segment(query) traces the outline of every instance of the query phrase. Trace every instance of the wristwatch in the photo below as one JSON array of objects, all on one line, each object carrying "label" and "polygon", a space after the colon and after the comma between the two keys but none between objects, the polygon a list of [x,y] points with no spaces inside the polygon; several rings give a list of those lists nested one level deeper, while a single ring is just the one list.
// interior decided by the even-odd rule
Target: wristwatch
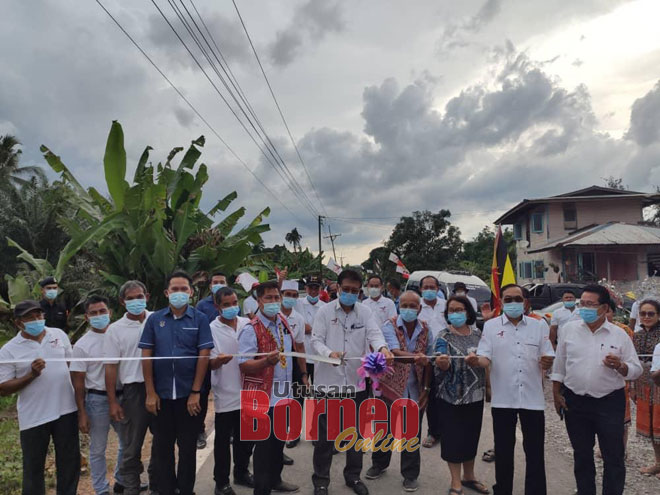
[{"label": "wristwatch", "polygon": [[430,387],[429,386],[425,386],[424,389],[426,391],[430,391]]},{"label": "wristwatch", "polygon": [[201,392],[201,390],[191,390],[190,393],[193,394],[200,394]]}]

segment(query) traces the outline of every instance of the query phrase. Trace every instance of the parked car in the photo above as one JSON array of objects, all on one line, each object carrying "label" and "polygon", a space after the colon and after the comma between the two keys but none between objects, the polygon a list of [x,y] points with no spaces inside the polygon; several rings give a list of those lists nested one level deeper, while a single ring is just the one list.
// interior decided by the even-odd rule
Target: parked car
[{"label": "parked car", "polygon": [[548,325],[550,325],[551,320],[553,312],[563,307],[563,302],[559,301],[548,306],[538,310],[533,310],[532,312],[541,317],[545,320]]},{"label": "parked car", "polygon": [[556,302],[561,300],[563,293],[567,290],[572,291],[578,299],[579,299],[586,284],[562,283],[552,283],[548,284],[544,283],[542,284],[528,284],[524,286],[530,291],[529,301],[533,310],[539,310],[551,305]]}]

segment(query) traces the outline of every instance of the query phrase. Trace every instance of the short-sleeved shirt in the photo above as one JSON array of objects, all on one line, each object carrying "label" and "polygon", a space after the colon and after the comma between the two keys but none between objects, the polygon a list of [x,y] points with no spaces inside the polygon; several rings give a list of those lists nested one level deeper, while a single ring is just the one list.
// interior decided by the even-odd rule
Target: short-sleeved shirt
[{"label": "short-sleeved shirt", "polygon": [[558,326],[557,337],[561,331],[562,327],[569,322],[581,320],[580,314],[578,309],[575,309],[572,311],[565,307],[561,307],[554,311],[552,314],[550,325],[552,326],[554,325]]},{"label": "short-sleeved shirt", "polygon": [[437,298],[435,306],[431,307],[423,298],[421,304],[421,309],[417,319],[419,319],[426,322],[429,326],[435,340],[441,331],[448,327],[444,314],[446,306],[446,300]]},{"label": "short-sleeved shirt", "polygon": [[46,299],[41,299],[40,305],[44,313],[47,327],[60,329],[66,332],[68,328],[67,315],[67,311],[66,307],[63,303],[56,300],[52,304]]},{"label": "short-sleeved shirt", "polygon": [[555,356],[554,351],[549,339],[549,328],[545,321],[523,316],[518,325],[514,325],[506,315],[487,320],[484,326],[482,337],[479,343],[477,354],[488,358],[491,362],[492,407],[535,410],[543,410],[545,406],[541,367],[539,361],[542,356]]},{"label": "short-sleeved shirt", "polygon": [[[269,405],[273,406],[283,399],[289,398],[293,395],[291,389],[293,362],[291,356],[286,356],[286,368],[282,368],[280,362],[274,365],[273,386]],[[292,336],[285,329],[279,314],[275,322],[268,319],[258,311],[257,317],[273,336],[279,350],[282,343],[280,336],[280,330],[284,336],[284,352],[292,352],[293,346]],[[248,322],[243,328],[239,334],[239,353],[244,354],[256,354],[259,352],[256,334],[253,325]],[[254,358],[250,357],[240,357],[238,363],[242,363]]]},{"label": "short-sleeved shirt", "polygon": [[142,322],[128,318],[127,313],[120,319],[111,324],[106,331],[103,350],[106,364],[118,364],[118,378],[120,383],[124,385],[135,383],[144,383],[141,361],[118,361],[110,358],[133,357],[141,357],[141,351],[138,346],[144,327],[148,318],[152,313],[146,310],[145,318]]},{"label": "short-sleeved shirt", "polygon": [[205,314],[208,318],[210,324],[213,321],[219,316],[219,312],[214,304],[213,295],[209,295],[198,302],[196,309]]},{"label": "short-sleeved shirt", "polygon": [[[18,392],[18,401],[17,405],[19,425],[21,431],[48,423],[77,410],[69,369],[65,361],[47,363],[40,376]],[[51,359],[63,359],[70,358],[72,354],[71,344],[66,334],[60,329],[46,327],[46,333],[41,342],[24,338],[20,332],[0,349],[0,361],[23,360],[29,360],[29,362],[0,364],[0,383],[24,376],[30,372],[32,361],[39,358],[46,360]]]},{"label": "short-sleeved shirt", "polygon": [[[242,380],[238,358],[233,358],[229,362],[223,365],[219,369],[211,371],[211,384],[214,396],[214,407],[216,414],[240,409],[240,394],[242,387]],[[249,318],[237,317],[236,330],[225,324],[217,317],[210,325],[214,343],[214,347],[211,353],[212,359],[220,354],[235,354],[239,353],[238,335],[245,325],[249,323]]]},{"label": "short-sleeved shirt", "polygon": [[660,371],[660,342],[655,348],[653,354],[651,372],[653,372]]},{"label": "short-sleeved shirt", "polygon": [[293,338],[296,343],[305,343],[305,320],[303,315],[294,309],[293,308],[289,316],[287,316],[282,313],[280,313],[282,317],[286,319],[290,329]]},{"label": "short-sleeved shirt", "polygon": [[[213,348],[213,341],[207,316],[188,305],[181,318],[175,318],[169,306],[151,314],[145,325],[138,347],[142,349],[153,349],[153,357],[161,357],[198,356],[200,350]],[[184,398],[190,395],[196,371],[197,359],[188,359],[162,360],[153,360],[153,373],[156,392],[161,399],[171,399]]]},{"label": "short-sleeved shirt", "polygon": [[256,300],[253,296],[248,296],[243,303],[243,313],[247,318],[251,313],[256,314],[258,310],[258,304]]},{"label": "short-sleeved shirt", "polygon": [[[397,320],[397,326],[403,334],[406,345],[407,352],[414,352],[417,345],[417,341],[423,328],[418,319],[415,322],[415,328],[411,338],[409,335],[402,318],[398,315]],[[418,402],[420,395],[420,388],[423,384],[418,383],[417,374],[414,365],[410,365],[410,371],[402,398],[407,398]],[[400,349],[400,345],[391,321],[387,321],[382,328],[382,332],[388,347],[391,350]],[[434,342],[430,330],[426,341],[427,345],[423,352],[428,356],[432,355]]]},{"label": "short-sleeved shirt", "polygon": [[[106,334],[89,329],[76,343],[73,347],[73,358],[98,358],[98,361],[72,361],[70,367],[70,371],[86,373],[85,380],[85,389],[90,389],[104,391],[106,390],[105,382],[104,355],[104,342],[106,338]],[[121,388],[120,384],[117,384],[117,389]]]},{"label": "short-sleeved shirt", "polygon": [[[312,326],[317,313],[320,308],[328,304],[320,300],[313,304],[305,297],[300,299],[299,299],[295,309],[301,314],[302,314],[305,320],[305,324]],[[305,339],[304,337],[305,348],[308,353],[312,353],[311,334],[305,333]],[[309,359],[305,361],[309,364],[314,364],[313,360]]]},{"label": "short-sleeved shirt", "polygon": [[367,299],[362,303],[369,308],[380,325],[383,325],[392,318],[397,317],[397,311],[394,302],[390,299],[381,295],[377,301],[372,298]]}]

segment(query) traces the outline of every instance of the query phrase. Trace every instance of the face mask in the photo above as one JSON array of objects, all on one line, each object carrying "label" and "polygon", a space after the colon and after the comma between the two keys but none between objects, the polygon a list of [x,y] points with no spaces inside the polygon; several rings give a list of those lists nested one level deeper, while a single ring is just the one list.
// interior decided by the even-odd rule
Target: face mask
[{"label": "face mask", "polygon": [[226,287],[226,284],[215,284],[211,286],[211,290],[214,295],[219,289]]},{"label": "face mask", "polygon": [[134,316],[138,316],[142,314],[146,308],[147,303],[145,299],[132,299],[134,300],[125,301],[125,306],[128,312]]},{"label": "face mask", "polygon": [[379,297],[381,294],[381,289],[379,288],[373,287],[369,287],[368,289],[368,293],[369,297],[374,298],[374,299]]},{"label": "face mask", "polygon": [[423,290],[422,293],[423,298],[428,301],[434,301],[438,296],[438,294],[436,290]]},{"label": "face mask", "polygon": [[319,301],[319,296],[311,297],[313,296],[307,295],[307,299],[310,303],[315,304]]},{"label": "face mask", "polygon": [[448,319],[450,324],[455,327],[459,327],[464,326],[467,320],[467,317],[465,312],[455,312],[457,313],[452,313],[448,314]]},{"label": "face mask", "polygon": [[298,300],[298,298],[290,297],[284,297],[282,301],[282,305],[284,308],[289,309],[293,308],[296,304]]},{"label": "face mask", "polygon": [[351,306],[355,305],[358,299],[358,294],[354,294],[345,292],[342,292],[338,295],[340,303],[345,306]]},{"label": "face mask", "polygon": [[515,319],[523,315],[524,309],[524,303],[512,302],[510,303],[503,303],[503,309],[504,313],[508,316]]},{"label": "face mask", "polygon": [[58,289],[49,289],[45,291],[45,297],[50,300],[52,300],[56,298],[58,294]]},{"label": "face mask", "polygon": [[231,306],[233,307],[223,308],[221,311],[222,317],[227,320],[231,320],[235,319],[240,311],[239,307],[237,306]]},{"label": "face mask", "polygon": [[179,309],[185,306],[189,301],[189,294],[185,292],[174,292],[169,294],[168,298],[170,303],[174,308]]},{"label": "face mask", "polygon": [[94,316],[89,318],[89,323],[94,329],[101,330],[105,328],[109,325],[110,321],[110,317],[107,313],[102,315]]},{"label": "face mask", "polygon": [[454,294],[457,296],[464,296],[467,294],[463,291],[459,291]]},{"label": "face mask", "polygon": [[263,313],[268,317],[272,317],[278,314],[281,308],[281,303],[279,302],[276,302],[272,303],[266,303],[264,304]]},{"label": "face mask", "polygon": [[580,313],[580,316],[585,323],[593,323],[598,320],[599,316],[598,315],[598,308],[589,308],[583,307],[579,309]]},{"label": "face mask", "polygon": [[330,299],[333,300],[337,299],[337,293],[335,292],[331,292],[329,295]]},{"label": "face mask", "polygon": [[38,320],[24,323],[24,331],[28,334],[32,336],[37,336],[42,333],[45,327],[45,321],[44,319]]},{"label": "face mask", "polygon": [[400,310],[400,314],[402,318],[405,322],[411,322],[415,320],[417,318],[418,312],[416,309],[408,308],[403,308]]},{"label": "face mask", "polygon": [[563,304],[565,308],[573,308],[576,306],[576,302],[574,301],[564,301]]}]

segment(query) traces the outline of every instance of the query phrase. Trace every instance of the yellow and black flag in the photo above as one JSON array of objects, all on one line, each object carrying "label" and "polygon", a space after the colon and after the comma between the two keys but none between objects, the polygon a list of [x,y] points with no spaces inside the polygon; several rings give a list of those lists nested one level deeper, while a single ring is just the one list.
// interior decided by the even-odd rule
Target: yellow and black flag
[{"label": "yellow and black flag", "polygon": [[516,283],[515,273],[508,252],[508,245],[502,234],[501,226],[498,225],[494,243],[493,254],[493,259],[491,273],[491,289],[494,301],[493,302],[495,311],[500,315],[501,307],[501,288],[509,284]]}]

